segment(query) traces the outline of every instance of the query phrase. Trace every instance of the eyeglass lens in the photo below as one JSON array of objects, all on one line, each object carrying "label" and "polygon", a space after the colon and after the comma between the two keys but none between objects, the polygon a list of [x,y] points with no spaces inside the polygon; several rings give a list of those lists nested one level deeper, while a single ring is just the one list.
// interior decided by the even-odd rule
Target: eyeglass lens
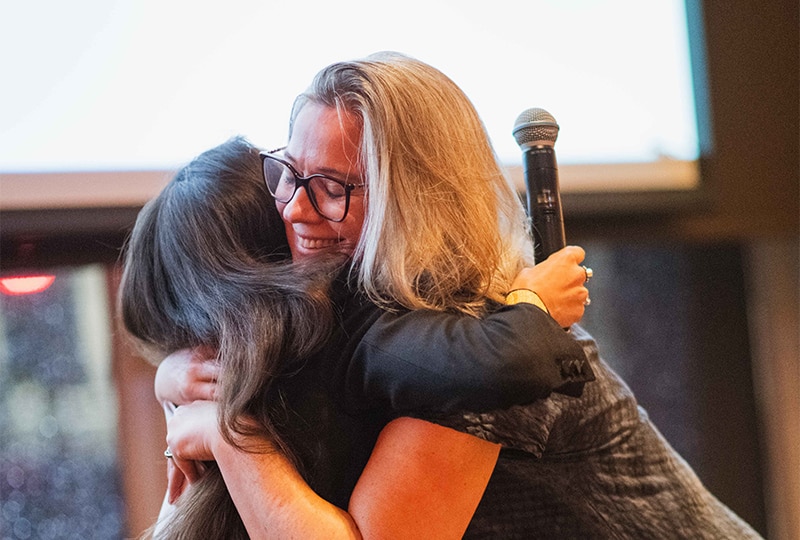
[{"label": "eyeglass lens", "polygon": [[334,180],[317,174],[306,178],[298,178],[289,167],[277,160],[266,158],[264,162],[264,172],[268,188],[278,202],[285,203],[292,199],[296,191],[300,186],[305,185],[309,199],[316,210],[325,218],[336,221],[343,219],[347,208],[347,192],[346,187]]}]

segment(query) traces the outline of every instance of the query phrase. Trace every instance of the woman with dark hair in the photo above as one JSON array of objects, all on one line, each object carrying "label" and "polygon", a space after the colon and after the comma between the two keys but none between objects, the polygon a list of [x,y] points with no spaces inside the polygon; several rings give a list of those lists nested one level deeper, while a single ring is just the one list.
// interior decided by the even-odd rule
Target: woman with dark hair
[{"label": "woman with dark hair", "polygon": [[[348,285],[347,256],[336,250],[324,250],[313,257],[291,261],[284,225],[263,179],[262,158],[253,146],[238,137],[206,152],[182,168],[158,196],[143,207],[127,244],[119,305],[125,326],[154,360],[178,349],[196,348],[218,352],[219,370],[212,413],[216,429],[229,447],[244,455],[269,455],[270,460],[314,489],[326,514],[354,525],[344,510],[380,430],[396,416],[416,410],[452,411],[467,406],[480,408],[511,405],[542,397],[556,389],[575,394],[592,373],[564,370],[559,362],[581,362],[582,354],[551,317],[530,304],[505,307],[482,319],[427,310],[383,312]],[[190,478],[195,483],[158,527],[158,536],[181,538],[244,538],[248,536],[215,463],[204,463],[202,473]],[[378,412],[347,410],[342,393],[382,404]],[[541,343],[535,348],[515,338],[526,331],[539,334]],[[408,337],[427,337],[426,349],[409,352]],[[380,351],[370,347],[373,342],[382,343]],[[494,460],[494,447],[486,454]]]},{"label": "woman with dark hair", "polygon": [[[262,182],[258,151],[242,139],[234,139],[199,156],[182,169],[156,198],[144,205],[126,247],[125,264],[120,295],[120,306],[125,326],[136,336],[150,358],[161,358],[170,351],[200,346],[219,350],[224,375],[218,385],[220,431],[231,441],[233,432],[267,434],[276,447],[291,460],[293,453],[271,418],[274,413],[266,402],[277,374],[299,368],[286,363],[308,355],[327,338],[332,319],[327,288],[332,269],[319,261],[313,265],[291,264],[282,223]],[[248,538],[217,468],[209,463],[207,472],[177,508],[164,529],[165,536],[180,538]]]}]

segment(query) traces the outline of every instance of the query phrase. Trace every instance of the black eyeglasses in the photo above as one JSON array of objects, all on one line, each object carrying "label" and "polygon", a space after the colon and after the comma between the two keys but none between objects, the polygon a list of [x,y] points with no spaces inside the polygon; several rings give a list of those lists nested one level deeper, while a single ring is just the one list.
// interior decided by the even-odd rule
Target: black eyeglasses
[{"label": "black eyeglasses", "polygon": [[284,149],[280,149],[269,152],[259,152],[262,159],[264,178],[269,191],[279,203],[288,203],[294,196],[299,187],[305,187],[310,202],[319,215],[328,220],[335,222],[340,222],[344,220],[349,209],[351,191],[365,185],[344,182],[323,174],[315,174],[305,177],[299,174],[296,169],[279,153]]}]

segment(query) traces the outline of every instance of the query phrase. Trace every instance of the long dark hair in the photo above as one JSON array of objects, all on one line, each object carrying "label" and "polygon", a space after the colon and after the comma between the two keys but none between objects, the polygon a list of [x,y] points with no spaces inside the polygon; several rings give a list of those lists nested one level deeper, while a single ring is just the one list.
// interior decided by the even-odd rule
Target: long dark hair
[{"label": "long dark hair", "polygon": [[[181,169],[157,197],[143,207],[126,245],[118,306],[126,329],[146,348],[159,355],[187,347],[208,346],[218,350],[222,371],[218,391],[220,431],[231,444],[235,444],[233,433],[267,436],[276,447],[299,465],[272,420],[280,407],[280,400],[272,395],[274,378],[301,367],[296,363],[319,347],[329,332],[331,318],[327,290],[338,261],[317,261],[311,265],[292,264],[283,222],[263,181],[258,149],[239,137],[205,152]],[[170,538],[248,538],[218,470],[213,468],[181,497],[163,535]],[[250,452],[264,449],[242,448]]]}]

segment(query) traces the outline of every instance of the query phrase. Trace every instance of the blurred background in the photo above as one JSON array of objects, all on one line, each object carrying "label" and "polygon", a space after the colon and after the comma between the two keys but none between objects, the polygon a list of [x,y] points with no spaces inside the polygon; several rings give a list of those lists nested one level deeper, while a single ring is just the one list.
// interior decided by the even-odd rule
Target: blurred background
[{"label": "blurred background", "polygon": [[[620,1],[495,2],[490,13],[479,3],[438,1],[373,15],[370,3],[276,7],[238,0],[212,10],[181,2],[82,2],[2,5],[0,67],[5,75],[0,108],[0,538],[121,538],[139,535],[155,519],[165,484],[163,416],[152,394],[153,367],[137,356],[121,332],[114,314],[120,248],[141,204],[159,190],[176,166],[239,132],[266,148],[283,143],[291,101],[323,64],[384,49],[405,51],[442,69],[464,88],[478,108],[512,179],[521,187],[520,153],[510,134],[516,115],[529,107],[546,107],[562,125],[557,144],[568,242],[583,245],[595,274],[584,324],[596,337],[606,358],[626,379],[658,427],[718,497],[769,539],[800,539],[800,319],[798,315],[800,234],[798,4],[787,0],[766,3],[666,0],[650,3]],[[365,23],[352,23],[356,13],[366,13]]]}]

